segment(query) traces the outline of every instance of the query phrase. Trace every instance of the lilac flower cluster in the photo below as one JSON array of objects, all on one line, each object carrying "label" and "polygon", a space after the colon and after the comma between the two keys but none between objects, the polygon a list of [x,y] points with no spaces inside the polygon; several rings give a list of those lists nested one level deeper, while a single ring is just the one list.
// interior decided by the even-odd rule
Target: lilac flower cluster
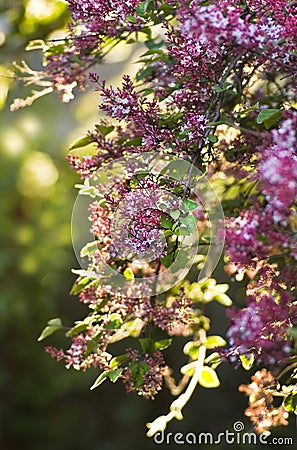
[{"label": "lilac flower cluster", "polygon": [[[72,13],[72,17],[75,22],[82,23],[85,25],[89,32],[105,34],[112,36],[117,33],[119,27],[127,27],[126,17],[130,15],[135,15],[135,10],[141,0],[130,0],[123,2],[120,0],[111,0],[107,1],[103,0],[81,0],[79,1],[69,0],[69,9]],[[131,30],[133,30],[132,23],[131,21],[130,26]]]},{"label": "lilac flower cluster", "polygon": [[262,260],[266,260],[271,253],[280,253],[283,249],[288,247],[289,239],[283,232],[273,225],[272,215],[269,213],[258,208],[254,208],[249,210],[242,210],[237,218],[226,218],[226,253],[230,258],[231,261],[241,267],[245,266],[256,267]]},{"label": "lilac flower cluster", "polygon": [[287,425],[288,412],[285,409],[283,405],[276,407],[273,403],[273,389],[276,383],[277,382],[272,374],[264,368],[255,373],[251,378],[252,382],[250,384],[244,385],[245,384],[239,386],[239,391],[244,392],[249,398],[249,405],[244,414],[250,418],[256,430],[260,434],[270,434],[269,429],[272,427],[283,425]]},{"label": "lilac flower cluster", "polygon": [[285,112],[285,118],[278,129],[272,130],[273,142],[272,146],[264,149],[262,156],[259,171],[259,176],[261,184],[261,190],[265,195],[267,202],[266,211],[271,214],[273,222],[287,225],[289,217],[292,213],[292,207],[297,198],[297,138],[296,134],[297,126],[297,112]]},{"label": "lilac flower cluster", "polygon": [[163,374],[166,368],[164,357],[160,351],[156,351],[152,354],[146,354],[142,356],[137,350],[127,349],[127,352],[133,362],[143,361],[145,369],[143,375],[142,383],[138,386],[135,386],[135,378],[133,375],[133,371],[130,366],[125,369],[122,375],[127,392],[131,392],[136,391],[141,396],[147,399],[154,399],[157,393],[162,389],[163,379]]},{"label": "lilac flower cluster", "polygon": [[259,291],[256,295],[248,297],[248,302],[246,307],[242,309],[231,308],[228,313],[231,323],[227,333],[230,348],[222,353],[230,362],[238,362],[240,356],[244,355],[248,357],[254,356],[256,360],[269,365],[287,361],[291,354],[293,349],[293,342],[288,330],[297,325],[297,305],[292,302],[292,297],[289,292],[285,291],[279,286],[278,291]]}]

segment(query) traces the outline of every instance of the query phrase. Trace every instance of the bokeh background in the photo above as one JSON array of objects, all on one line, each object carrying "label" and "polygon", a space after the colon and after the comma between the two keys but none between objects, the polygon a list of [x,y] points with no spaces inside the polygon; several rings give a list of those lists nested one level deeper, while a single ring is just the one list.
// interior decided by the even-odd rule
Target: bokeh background
[{"label": "bokeh background", "polygon": [[[153,449],[169,445],[157,444],[145,437],[145,423],[166,412],[171,399],[167,391],[161,392],[155,402],[145,400],[131,394],[127,395],[122,386],[107,382],[98,389],[90,392],[89,387],[97,376],[96,369],[84,373],[67,370],[44,353],[44,346],[50,344],[63,345],[63,336],[55,336],[46,342],[37,343],[37,338],[48,319],[62,317],[63,323],[71,325],[73,321],[84,317],[86,308],[68,294],[75,278],[70,269],[77,266],[71,242],[71,214],[76,195],[74,184],[79,182],[79,178],[70,168],[65,158],[69,144],[94,124],[98,119],[98,94],[89,89],[69,104],[62,104],[56,94],[37,100],[31,107],[11,113],[9,107],[15,97],[25,97],[29,91],[12,76],[11,61],[26,59],[34,69],[42,68],[42,56],[39,51],[25,52],[25,47],[30,40],[55,38],[65,34],[64,28],[69,19],[66,4],[56,0],[0,0],[0,230],[0,450],[125,450],[137,448]],[[238,385],[249,380],[249,373],[225,366],[218,369],[222,384],[220,389],[207,390],[200,388],[184,411],[184,421],[170,423],[168,432],[208,432],[233,431],[233,423],[239,420],[245,423],[246,431],[252,431],[249,420],[242,414],[248,400],[236,390]],[[109,55],[104,65],[97,68],[98,73],[112,83],[118,83],[122,73],[135,71],[136,67],[132,63],[136,58],[138,49],[124,47]],[[227,326],[223,306],[210,304],[207,311],[213,316],[212,333],[224,333]],[[177,368],[182,362],[177,348],[167,351],[168,361]],[[243,287],[238,283],[230,288],[229,294],[236,299],[240,299]],[[275,431],[274,435],[293,436],[295,432],[292,422],[290,427]],[[221,264],[217,271],[218,282],[228,281]],[[233,448],[250,448],[246,446],[232,445]],[[231,448],[220,443],[219,448]]]}]

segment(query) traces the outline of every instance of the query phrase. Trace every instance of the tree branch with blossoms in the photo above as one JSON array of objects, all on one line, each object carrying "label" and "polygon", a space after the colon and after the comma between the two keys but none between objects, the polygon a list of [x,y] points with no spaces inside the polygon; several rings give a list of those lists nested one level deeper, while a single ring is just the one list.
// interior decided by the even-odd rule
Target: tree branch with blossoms
[{"label": "tree branch with blossoms", "polygon": [[[78,204],[89,219],[88,240],[83,242],[81,216],[74,208],[73,228],[77,245],[84,244],[82,249],[75,248],[81,268],[74,271],[78,276],[72,291],[91,311],[66,332],[72,343],[68,349],[46,348],[52,356],[79,371],[98,366],[100,370],[92,390],[106,380],[123,382],[127,391],[153,399],[162,388],[164,379],[178,397],[171,405],[169,413],[148,424],[148,437],[163,430],[173,418],[181,419],[183,408],[197,387],[214,388],[220,384],[215,370],[218,365],[231,364],[251,371],[262,366],[252,376],[252,383],[238,388],[249,396],[249,406],[246,411],[259,433],[269,433],[270,427],[287,424],[288,413],[297,413],[296,363],[297,321],[296,262],[297,258],[297,111],[296,106],[297,42],[297,4],[283,0],[226,0],[203,2],[196,0],[68,1],[72,20],[65,41],[34,42],[28,48],[41,48],[44,53],[44,72],[35,72],[26,65],[18,66],[25,84],[46,88],[25,101],[16,98],[12,108],[17,109],[51,90],[59,93],[63,102],[71,100],[77,91],[86,89],[89,78],[100,97],[100,109],[107,116],[71,145],[68,160],[83,180],[79,187]],[[109,86],[94,72],[88,72],[121,42],[131,45],[141,44],[144,52],[138,61],[139,69],[134,79],[125,74],[120,87]],[[220,258],[223,245],[225,270],[234,282],[243,281],[246,291],[239,305],[231,307],[231,300],[226,293],[229,285],[217,283],[212,273]],[[229,325],[225,338],[209,334],[211,323],[205,312],[205,305],[215,300],[226,306]],[[177,386],[166,363],[166,349],[178,339],[187,339],[183,351],[189,362],[180,368],[183,377]],[[40,340],[63,328],[61,319],[52,319],[41,334]],[[113,354],[113,344],[122,340],[129,343],[122,355]],[[96,154],[80,156],[82,149],[91,143],[96,148]],[[273,406],[275,397],[282,397],[282,406]]]}]

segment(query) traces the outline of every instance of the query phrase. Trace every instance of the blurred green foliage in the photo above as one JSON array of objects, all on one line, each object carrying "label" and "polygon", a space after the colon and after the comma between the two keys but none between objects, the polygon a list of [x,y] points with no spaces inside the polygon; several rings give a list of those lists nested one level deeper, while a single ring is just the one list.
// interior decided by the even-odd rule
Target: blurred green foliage
[{"label": "blurred green foliage", "polygon": [[[44,353],[44,344],[37,342],[37,336],[50,318],[62,317],[64,323],[71,325],[74,320],[85,315],[85,308],[68,294],[74,279],[69,269],[77,266],[71,242],[70,218],[76,194],[73,186],[79,179],[70,169],[65,159],[67,147],[96,112],[96,97],[93,104],[83,95],[69,105],[62,105],[56,96],[41,98],[31,108],[12,113],[8,110],[13,97],[24,96],[23,88],[11,77],[10,62],[24,58],[24,49],[29,40],[51,36],[54,30],[64,27],[68,19],[65,2],[53,0],[1,0],[0,7],[0,152],[1,156],[0,171],[1,198],[0,203],[0,275],[1,279],[0,300],[0,450],[122,450],[143,447],[147,449],[156,448],[156,444],[145,437],[145,424],[167,409],[170,399],[166,392],[161,393],[155,402],[146,401],[133,395],[127,395],[122,387],[106,383],[103,388],[90,393],[89,388],[98,375],[95,369],[85,374],[67,370]],[[232,424],[239,419],[249,425],[242,412],[246,405],[246,398],[234,390],[234,385],[248,381],[249,374],[224,367],[224,372],[219,370],[223,388],[219,390],[201,390],[185,410],[185,421],[173,423],[168,431],[194,432],[232,430]],[[224,307],[209,305],[209,313],[214,316],[214,332],[223,333],[226,327]],[[174,347],[168,354],[169,364],[178,367],[181,362],[176,360]],[[36,67],[41,65],[40,54],[32,51],[30,62]],[[63,337],[58,335],[52,338],[51,343],[58,346],[63,344]],[[119,64],[115,62],[112,69],[115,75],[119,70]],[[219,282],[227,281],[220,271]],[[285,429],[282,434],[290,436],[290,429]]]}]

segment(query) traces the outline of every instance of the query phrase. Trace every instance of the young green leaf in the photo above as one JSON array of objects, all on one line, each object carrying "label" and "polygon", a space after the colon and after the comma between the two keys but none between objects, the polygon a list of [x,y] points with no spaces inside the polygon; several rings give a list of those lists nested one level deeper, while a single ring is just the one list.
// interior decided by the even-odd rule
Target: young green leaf
[{"label": "young green leaf", "polygon": [[92,138],[89,136],[84,136],[76,140],[69,146],[69,150],[74,150],[74,149],[86,146],[92,142]]},{"label": "young green leaf", "polygon": [[106,136],[114,130],[116,128],[112,125],[108,126],[99,124],[96,124],[95,127],[103,136]]},{"label": "young green leaf", "polygon": [[199,380],[199,384],[204,387],[207,388],[214,388],[219,386],[220,382],[216,373],[214,369],[210,367],[206,366],[204,366],[202,370],[201,376]]},{"label": "young green leaf", "polygon": [[214,335],[212,336],[208,336],[205,344],[207,349],[211,349],[222,346],[226,345],[226,341],[220,336]]},{"label": "young green leaf", "polygon": [[[45,327],[38,338],[38,341],[41,341],[51,335],[58,330],[60,330],[62,327],[62,325],[49,325]],[[54,320],[58,320],[60,319],[56,319]]]},{"label": "young green leaf", "polygon": [[250,370],[254,362],[254,355],[250,354],[252,355],[246,356],[248,355],[240,355],[239,357],[241,361],[242,365],[242,367],[246,370]]}]

